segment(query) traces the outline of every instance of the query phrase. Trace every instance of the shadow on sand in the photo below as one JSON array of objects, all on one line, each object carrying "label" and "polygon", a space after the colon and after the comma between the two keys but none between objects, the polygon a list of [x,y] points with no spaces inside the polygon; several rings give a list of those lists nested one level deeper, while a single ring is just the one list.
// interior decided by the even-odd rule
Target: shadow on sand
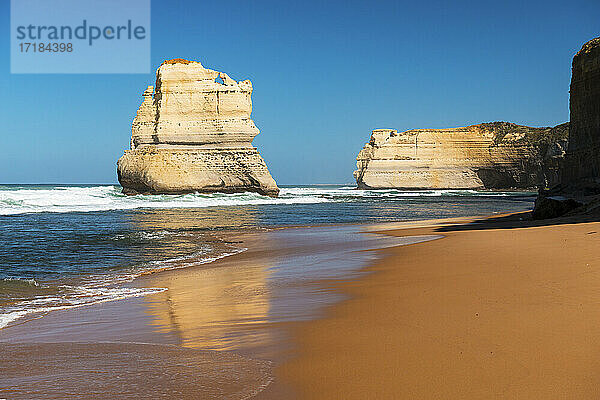
[{"label": "shadow on sand", "polygon": [[464,231],[496,229],[505,229],[524,228],[557,225],[596,222],[600,221],[599,215],[580,215],[568,216],[557,218],[541,220],[533,220],[531,216],[531,211],[493,217],[489,217],[477,219],[471,222],[463,224],[454,224],[437,228],[436,231],[441,232]]}]

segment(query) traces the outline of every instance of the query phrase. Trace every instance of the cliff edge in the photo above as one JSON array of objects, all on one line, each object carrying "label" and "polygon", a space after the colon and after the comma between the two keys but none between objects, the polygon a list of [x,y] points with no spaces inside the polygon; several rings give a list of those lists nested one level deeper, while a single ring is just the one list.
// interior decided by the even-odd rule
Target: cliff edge
[{"label": "cliff edge", "polygon": [[532,188],[540,185],[548,187],[558,182],[558,169],[567,145],[569,123],[554,127],[534,128],[506,122],[495,122],[448,129],[418,129],[399,133],[391,129],[380,129],[372,131],[370,140],[359,153],[357,159],[357,170],[353,173],[358,187],[364,189],[398,188],[403,189],[489,189]]},{"label": "cliff edge", "polygon": [[266,165],[256,148],[252,146],[252,141],[259,131],[250,117],[252,110],[251,96],[253,88],[249,80],[237,82],[224,73],[205,68],[198,62],[179,59],[165,61],[157,70],[155,87],[150,86],[143,92],[143,100],[133,121],[130,148],[117,162],[117,174],[124,193],[131,194],[145,193],[158,194],[173,194],[195,192],[223,192],[227,193],[250,191],[277,197],[279,190]]},{"label": "cliff edge", "polygon": [[572,75],[570,89],[570,128],[568,144],[563,165],[560,171],[560,180],[556,186],[548,190],[540,190],[532,216],[537,219],[553,218],[570,213],[600,215],[600,37],[588,41],[574,57],[572,63]]}]

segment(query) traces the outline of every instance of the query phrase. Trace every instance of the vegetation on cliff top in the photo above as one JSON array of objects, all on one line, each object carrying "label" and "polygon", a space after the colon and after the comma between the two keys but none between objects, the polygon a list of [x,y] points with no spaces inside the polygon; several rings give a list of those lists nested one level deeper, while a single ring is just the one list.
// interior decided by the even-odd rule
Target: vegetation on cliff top
[{"label": "vegetation on cliff top", "polygon": [[187,64],[193,63],[196,61],[192,61],[180,58],[174,58],[176,59],[172,59],[163,61],[161,65],[166,64],[178,64],[176,63]]},{"label": "vegetation on cliff top", "polygon": [[533,146],[537,146],[546,145],[568,139],[569,126],[569,122],[553,127],[530,127],[502,121],[496,121],[498,122],[484,123],[477,125],[481,130],[494,134],[494,145],[498,145],[503,142],[506,135],[511,134],[518,136],[522,136],[519,140],[527,143]]}]

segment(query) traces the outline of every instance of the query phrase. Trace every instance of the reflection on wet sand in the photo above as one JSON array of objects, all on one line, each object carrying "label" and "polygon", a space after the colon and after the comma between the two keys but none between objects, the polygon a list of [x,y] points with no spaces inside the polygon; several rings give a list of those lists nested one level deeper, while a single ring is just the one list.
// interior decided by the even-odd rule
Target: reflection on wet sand
[{"label": "reflection on wet sand", "polygon": [[[260,326],[267,321],[270,305],[270,296],[268,284],[270,265],[266,257],[235,257],[234,261],[227,258],[195,268],[185,268],[148,277],[148,286],[169,288],[165,292],[146,298],[147,313],[151,315],[155,329],[178,337],[181,345],[205,349],[228,350],[261,346],[270,341],[270,333],[264,329],[251,329]],[[209,242],[215,255],[234,253],[247,249],[256,235],[230,231],[224,232],[221,228],[231,226],[256,226],[252,210],[235,210],[224,208],[217,210],[209,209],[191,210],[154,210],[132,215],[132,223],[139,229],[169,230],[196,235],[198,245],[205,245]],[[172,247],[172,254],[162,253],[165,258],[175,258],[180,252],[178,247],[190,245],[189,235],[185,242]],[[195,264],[198,260],[190,258],[171,265],[179,268]],[[260,246],[266,246],[263,236]],[[203,259],[210,255],[202,253]]]},{"label": "reflection on wet sand", "polygon": [[224,262],[217,266],[208,268],[197,268],[179,273],[164,274],[156,284],[169,290],[148,298],[148,313],[153,316],[153,323],[159,331],[169,331],[180,338],[181,345],[206,349],[227,350],[260,346],[269,341],[269,332],[264,329],[259,329],[259,325],[267,322],[270,305],[270,294],[267,284],[269,272],[265,264],[252,260],[236,262]]},{"label": "reflection on wet sand", "polygon": [[[375,256],[372,252],[359,251],[430,240],[436,237],[391,238],[378,235],[361,233],[362,228],[355,226],[332,226],[275,230],[259,232],[221,232],[224,239],[248,249],[244,253],[225,258],[213,263],[150,275],[139,282],[145,286],[168,288],[164,292],[144,298],[146,309],[155,331],[177,337],[180,344],[189,347],[216,350],[232,350],[261,357],[268,357],[281,349],[284,328],[276,322],[312,319],[323,307],[340,299],[340,294],[324,288],[323,281],[342,277],[349,278],[359,273],[360,268]],[[193,259],[187,259],[186,263],[194,263]]]}]

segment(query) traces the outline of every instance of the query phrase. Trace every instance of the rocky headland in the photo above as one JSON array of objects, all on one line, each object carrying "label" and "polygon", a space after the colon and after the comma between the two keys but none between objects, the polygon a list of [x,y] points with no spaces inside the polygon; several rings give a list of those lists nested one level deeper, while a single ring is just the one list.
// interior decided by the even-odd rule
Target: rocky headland
[{"label": "rocky headland", "polygon": [[236,81],[224,73],[205,68],[198,62],[179,59],[165,61],[157,70],[155,87],[150,86],[143,92],[143,101],[133,121],[130,148],[117,162],[117,175],[125,193],[173,194],[195,192],[223,192],[228,193],[249,191],[277,197],[279,190],[258,150],[252,146],[252,141],[259,132],[251,118],[252,107],[251,96],[253,88],[250,80]]},{"label": "rocky headland", "polygon": [[560,171],[560,178],[558,184],[548,190],[540,190],[533,214],[536,219],[552,218],[567,214],[600,214],[600,37],[585,43],[579,52],[574,56],[572,64],[572,76],[570,90],[570,129],[568,143],[564,161]]},{"label": "rocky headland", "polygon": [[354,174],[358,187],[364,189],[381,189],[388,188],[411,189],[489,189],[532,188],[540,185],[548,187],[558,183],[559,166],[566,149],[569,123],[554,127],[534,128],[506,122],[491,122],[464,127],[445,129],[417,129],[399,133],[391,129],[379,129],[372,132],[370,140],[359,153],[357,159],[357,169]]}]

